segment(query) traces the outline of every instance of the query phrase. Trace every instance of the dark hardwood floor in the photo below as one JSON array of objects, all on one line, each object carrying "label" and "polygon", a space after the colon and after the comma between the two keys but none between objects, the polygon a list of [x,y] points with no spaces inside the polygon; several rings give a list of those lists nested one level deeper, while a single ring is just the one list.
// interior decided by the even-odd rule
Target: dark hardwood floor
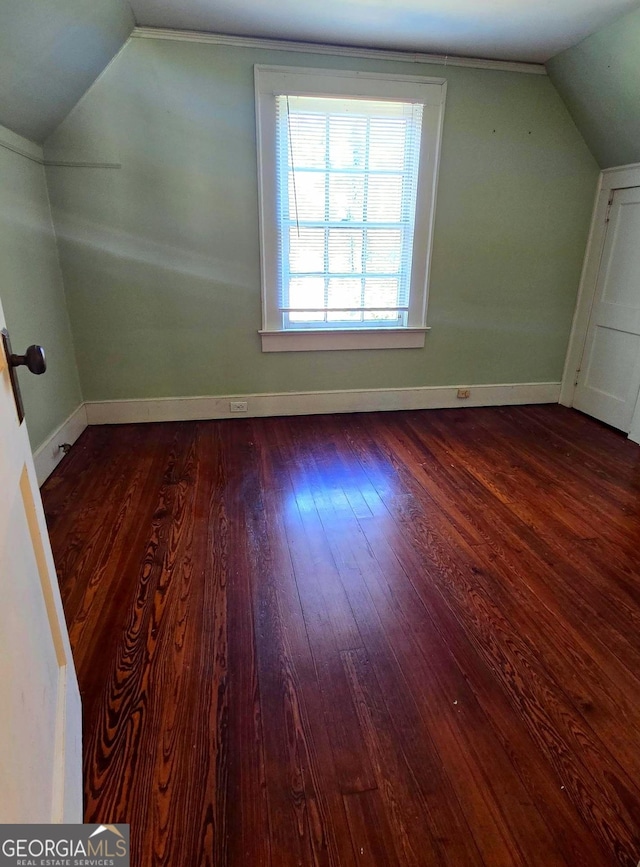
[{"label": "dark hardwood floor", "polygon": [[89,428],[42,490],[85,707],[86,822],[131,822],[133,864],[139,867],[374,865],[637,867],[640,852],[640,448],[595,421],[558,406],[197,422]]}]

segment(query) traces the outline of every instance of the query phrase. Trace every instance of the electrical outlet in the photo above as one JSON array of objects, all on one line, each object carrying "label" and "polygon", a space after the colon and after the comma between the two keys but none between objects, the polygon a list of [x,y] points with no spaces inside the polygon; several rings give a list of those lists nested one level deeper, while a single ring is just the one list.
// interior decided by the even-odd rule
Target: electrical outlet
[{"label": "electrical outlet", "polygon": [[468,388],[459,388],[457,391],[457,398],[460,399],[466,399],[470,397],[470,389]]},{"label": "electrical outlet", "polygon": [[248,411],[248,401],[230,401],[230,412],[235,413],[240,413]]}]

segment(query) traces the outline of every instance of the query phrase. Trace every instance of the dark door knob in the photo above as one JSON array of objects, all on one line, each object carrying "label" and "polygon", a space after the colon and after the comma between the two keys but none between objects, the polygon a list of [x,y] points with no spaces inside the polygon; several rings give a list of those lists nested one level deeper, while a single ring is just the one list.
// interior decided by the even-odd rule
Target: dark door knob
[{"label": "dark door knob", "polygon": [[26,366],[30,372],[36,375],[42,375],[46,370],[46,362],[44,350],[42,346],[32,345],[27,348],[25,355],[10,354],[9,360],[12,367]]},{"label": "dark door knob", "polygon": [[14,396],[19,424],[24,420],[24,411],[17,374],[15,368],[21,366],[25,366],[33,373],[37,375],[43,374],[46,369],[45,353],[42,347],[37,345],[30,345],[24,355],[13,354],[7,329],[3,327],[0,331],[0,340],[8,366],[8,371]]}]

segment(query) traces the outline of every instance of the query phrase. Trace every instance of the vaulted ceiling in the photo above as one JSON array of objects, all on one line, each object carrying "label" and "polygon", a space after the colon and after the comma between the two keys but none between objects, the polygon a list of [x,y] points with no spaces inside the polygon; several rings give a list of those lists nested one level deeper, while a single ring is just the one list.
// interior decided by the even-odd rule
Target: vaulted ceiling
[{"label": "vaulted ceiling", "polygon": [[39,0],[0,0],[0,124],[34,141],[42,142],[59,124],[124,43],[135,25],[206,31],[229,34],[500,59],[544,62],[629,10],[640,7],[640,0],[415,0],[280,0],[276,3],[261,0]]}]

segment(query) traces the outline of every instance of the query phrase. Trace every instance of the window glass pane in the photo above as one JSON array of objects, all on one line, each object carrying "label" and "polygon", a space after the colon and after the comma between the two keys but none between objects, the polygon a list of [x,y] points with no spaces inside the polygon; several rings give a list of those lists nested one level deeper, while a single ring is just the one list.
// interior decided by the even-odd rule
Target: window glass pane
[{"label": "window glass pane", "polygon": [[362,273],[363,267],[362,257],[363,249],[363,231],[356,229],[330,228],[328,232],[328,273]]},{"label": "window glass pane", "polygon": [[289,203],[289,219],[294,222],[298,220],[312,220],[323,221],[325,217],[325,193],[324,174],[296,171],[294,180],[293,172],[289,173],[288,199]]},{"label": "window glass pane", "polygon": [[[294,308],[324,308],[324,296],[325,282],[323,277],[297,277],[291,279],[289,285],[289,302],[287,306]],[[291,313],[289,319],[293,322],[324,321],[324,313]]]},{"label": "window glass pane", "polygon": [[359,307],[361,303],[362,280],[354,278],[331,278],[328,282],[328,306],[341,308],[348,307]]},{"label": "window glass pane", "polygon": [[365,176],[358,174],[329,174],[329,221],[362,221],[365,183]]},{"label": "window glass pane", "polygon": [[325,314],[323,313],[289,313],[289,322],[293,325],[307,325],[310,323],[316,325],[324,325],[326,321]]},{"label": "window glass pane", "polygon": [[[393,279],[367,278],[365,282],[364,296],[365,300],[365,306],[372,308],[379,308],[399,306],[398,301],[398,281]],[[393,320],[399,318],[397,312],[376,310],[365,314],[365,319],[375,321],[375,320],[382,321]]]},{"label": "window glass pane", "polygon": [[288,125],[290,137],[290,152],[287,156],[288,161],[298,168],[308,167],[315,168],[325,168],[326,162],[326,120],[324,116],[309,114],[299,114],[291,112],[288,116]]},{"label": "window glass pane", "polygon": [[319,323],[323,324],[326,321],[324,312],[314,312],[312,313],[289,313],[289,322],[292,324],[298,324]]},{"label": "window glass pane", "polygon": [[400,230],[392,229],[367,229],[366,234],[366,249],[365,266],[367,272],[375,272],[385,274],[394,274],[399,272],[402,248],[402,234]]},{"label": "window glass pane", "polygon": [[325,263],[324,249],[325,245],[325,230],[301,226],[299,232],[297,227],[293,226],[289,231],[289,271],[296,273],[306,273],[313,272],[324,273]]},{"label": "window glass pane", "polygon": [[371,222],[400,222],[402,215],[402,199],[403,183],[401,175],[372,175],[368,177],[367,191],[367,220]]},{"label": "window glass pane", "polygon": [[404,170],[405,153],[406,121],[399,119],[380,119],[372,118],[370,122],[369,166],[370,170],[387,170],[400,171]]},{"label": "window glass pane", "polygon": [[[331,278],[328,282],[328,308],[361,307],[361,300],[362,282],[360,279],[348,278]],[[362,314],[358,312],[341,312],[337,311],[334,313],[328,312],[327,317],[327,321],[360,321]]]},{"label": "window glass pane", "polygon": [[329,312],[327,314],[327,322],[336,323],[343,322],[350,325],[362,321],[362,312]]},{"label": "window glass pane", "polygon": [[365,281],[365,306],[377,308],[398,306],[398,279],[367,278]]},{"label": "window glass pane", "polygon": [[371,311],[365,311],[363,315],[363,321],[370,323],[373,327],[377,323],[395,323],[399,325],[403,323],[403,319],[402,314],[392,311],[380,311],[375,310]]},{"label": "window glass pane", "polygon": [[290,288],[289,307],[296,308],[322,308],[324,305],[324,292],[325,282],[323,277],[296,277],[291,279],[290,284]]},{"label": "window glass pane", "polygon": [[362,322],[362,313],[335,313],[327,312],[327,322],[332,322],[334,329],[338,322],[342,322],[349,326],[353,325],[356,322]]},{"label": "window glass pane", "polygon": [[329,117],[329,165],[332,169],[341,168],[361,168],[365,166],[367,140],[367,119],[362,117],[338,116],[334,115]]}]

